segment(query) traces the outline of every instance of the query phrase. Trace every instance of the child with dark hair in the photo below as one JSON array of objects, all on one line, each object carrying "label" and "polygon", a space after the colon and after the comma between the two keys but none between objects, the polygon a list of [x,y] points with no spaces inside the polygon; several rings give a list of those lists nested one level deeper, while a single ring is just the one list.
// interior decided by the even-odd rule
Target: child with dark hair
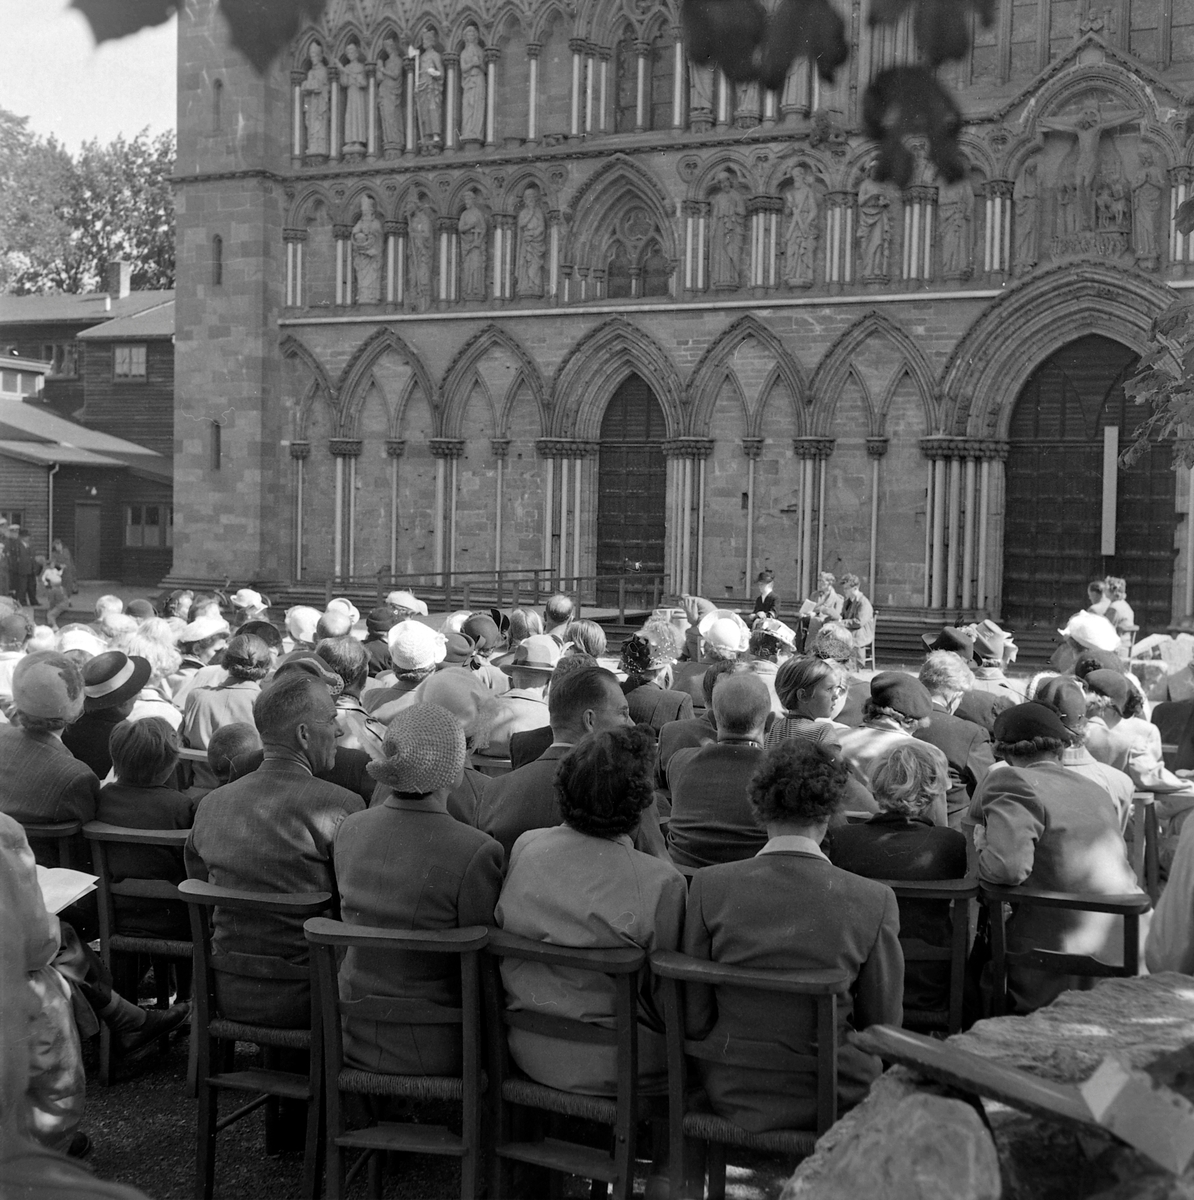
[{"label": "child with dark hair", "polygon": [[[116,781],[100,788],[96,818],[109,824],[138,829],[190,829],[194,815],[193,801],[167,785],[179,761],[178,735],[165,719],[153,717],[133,722],[122,722],[113,728],[109,745]],[[179,938],[190,937],[185,905],[118,896],[115,903],[118,931],[137,935]],[[128,846],[112,844],[108,850],[109,869],[114,883],[128,878],[157,879],[177,883],[186,877],[181,849],[157,846]]]}]

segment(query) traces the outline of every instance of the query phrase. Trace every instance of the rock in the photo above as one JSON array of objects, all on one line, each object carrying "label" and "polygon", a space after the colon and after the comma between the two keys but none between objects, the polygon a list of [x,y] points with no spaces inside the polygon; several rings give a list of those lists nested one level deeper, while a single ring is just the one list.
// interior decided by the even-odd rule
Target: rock
[{"label": "rock", "polygon": [[881,1197],[885,1200],[998,1200],[1003,1195],[998,1158],[992,1138],[974,1107],[963,1101],[921,1091],[901,1097],[853,1127],[852,1136],[838,1139],[819,1178],[799,1187],[791,1180],[781,1200],[857,1200],[861,1197]]}]

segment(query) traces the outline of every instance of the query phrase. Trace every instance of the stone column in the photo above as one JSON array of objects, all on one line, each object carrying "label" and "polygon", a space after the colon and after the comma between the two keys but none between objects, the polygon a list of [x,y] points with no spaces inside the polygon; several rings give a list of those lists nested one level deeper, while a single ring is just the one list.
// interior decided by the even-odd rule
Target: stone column
[{"label": "stone column", "polygon": [[672,538],[672,590],[684,594],[699,593],[702,568],[704,520],[704,463],[713,450],[713,439],[682,437],[664,441],[663,454],[675,463],[676,492],[674,506],[675,526]]},{"label": "stone column", "polygon": [[328,71],[330,98],[329,159],[334,161],[342,157],[342,91],[339,79],[339,71],[336,65],[328,64]]},{"label": "stone column", "polygon": [[303,247],[308,235],[306,229],[301,227],[288,227],[283,229],[283,238],[286,248],[286,267],[285,302],[288,307],[303,307]]},{"label": "stone column", "polygon": [[296,168],[302,166],[304,129],[301,85],[306,78],[304,70],[292,70],[290,74],[292,97],[292,166]]},{"label": "stone column", "polygon": [[595,111],[597,87],[597,47],[592,43],[585,43],[584,107],[584,132],[587,136],[595,131]]},{"label": "stone column", "polygon": [[[335,459],[334,546],[334,572],[337,579],[352,577],[355,552],[355,487],[356,461],[362,451],[361,439],[345,438],[332,438],[329,442],[329,450]],[[346,471],[345,462],[349,464]]]},{"label": "stone column", "polygon": [[494,559],[494,570],[499,573],[502,569],[502,555],[504,500],[504,470],[511,442],[510,438],[495,437],[490,440],[491,450],[496,462],[496,483],[494,529],[495,546]]},{"label": "stone column", "polygon": [[755,478],[756,464],[761,454],[764,442],[763,437],[744,437],[742,440],[743,452],[747,460],[747,513],[746,546],[744,574],[747,589],[753,580],[753,547],[755,491]]},{"label": "stone column", "polygon": [[584,56],[586,44],[583,38],[573,38],[568,41],[572,56],[571,67],[570,110],[569,137],[573,139],[580,138],[582,131],[582,89],[584,69]]},{"label": "stone column", "polygon": [[559,209],[550,209],[548,213],[548,227],[549,233],[546,278],[545,297],[555,302],[559,297],[561,224],[564,216]]},{"label": "stone column", "polygon": [[367,130],[366,159],[371,160],[378,158],[377,101],[376,62],[368,62],[366,66],[368,83],[367,100]]},{"label": "stone column", "polygon": [[351,226],[346,224],[335,224],[333,230],[335,253],[335,305],[350,306],[352,302],[351,245]]},{"label": "stone column", "polygon": [[875,594],[877,575],[877,562],[880,480],[880,462],[887,452],[889,443],[887,436],[868,436],[866,440],[866,450],[871,463],[871,506],[869,552],[868,585],[867,595],[872,598]]},{"label": "stone column", "polygon": [[484,51],[484,60],[486,65],[487,77],[486,108],[486,127],[485,140],[487,146],[493,146],[496,142],[496,108],[495,104],[496,90],[496,66],[500,56],[500,50],[496,47],[486,47]]},{"label": "stone column", "polygon": [[723,128],[729,125],[732,119],[731,86],[728,79],[722,70],[718,69],[716,73],[715,122],[717,126]]},{"label": "stone column", "polygon": [[450,217],[439,217],[437,223],[439,262],[438,297],[442,305],[457,300],[458,254],[458,228],[457,221]]},{"label": "stone column", "polygon": [[601,133],[607,132],[609,127],[608,106],[609,63],[612,56],[612,50],[607,47],[600,47],[597,52],[599,61],[598,114],[598,128]]},{"label": "stone column", "polygon": [[386,220],[382,225],[385,236],[385,257],[384,294],[386,303],[401,305],[405,290],[405,247],[407,227],[405,221]]},{"label": "stone column", "polygon": [[493,295],[496,300],[510,300],[513,296],[513,248],[516,220],[514,214],[495,213],[493,219],[494,238],[493,253]]},{"label": "stone column", "polygon": [[407,58],[404,60],[405,80],[405,153],[417,154],[418,150],[415,125],[416,119],[415,94],[415,71],[413,59]]},{"label": "stone column", "polygon": [[988,180],[983,186],[985,225],[983,250],[984,256],[984,272],[989,275],[1011,275],[1011,225],[1014,183],[1009,180]]},{"label": "stone column", "polygon": [[649,98],[648,91],[650,79],[650,65],[651,43],[637,39],[635,43],[636,61],[636,89],[635,132],[642,132],[647,129]]},{"label": "stone column", "polygon": [[1194,260],[1194,233],[1183,235],[1177,232],[1175,221],[1178,207],[1194,193],[1191,185],[1194,181],[1194,167],[1180,165],[1169,169],[1168,173],[1170,185],[1170,216],[1169,220],[1170,262],[1175,263],[1187,263]]},{"label": "stone column", "polygon": [[460,57],[458,53],[448,52],[443,55],[446,82],[444,102],[444,144],[446,149],[455,149],[458,144],[459,120],[459,65]]},{"label": "stone column", "polygon": [[537,111],[538,105],[538,81],[539,55],[541,51],[541,44],[536,42],[529,42],[526,47],[529,63],[528,96],[528,111],[526,140],[530,144],[536,143],[538,139]]},{"label": "stone column", "polygon": [[835,442],[833,438],[818,436],[804,436],[793,439],[793,447],[800,464],[801,494],[799,572],[801,597],[811,594],[817,573],[821,570],[823,558],[825,494],[826,484],[825,462],[833,452]]},{"label": "stone column", "polygon": [[390,535],[389,541],[390,545],[389,559],[391,575],[397,574],[398,549],[399,507],[399,459],[404,455],[406,446],[405,439],[387,439],[385,443],[386,454],[389,461],[390,489],[389,523]]},{"label": "stone column", "polygon": [[826,280],[831,284],[847,284],[853,281],[854,245],[854,213],[855,197],[852,192],[830,192],[827,197],[825,237],[826,241]]},{"label": "stone column", "polygon": [[907,189],[903,194],[903,236],[901,277],[905,280],[928,280],[932,274],[932,237],[937,191],[935,187],[915,186]]},{"label": "stone column", "polygon": [[685,121],[685,100],[687,93],[687,81],[685,77],[686,58],[684,52],[683,34],[681,28],[675,27],[672,31],[674,39],[673,48],[673,88],[672,111],[672,129],[678,131],[683,130]]},{"label": "stone column", "polygon": [[[465,444],[464,439],[430,438],[429,447],[436,461],[436,525],[434,534],[436,574],[446,574],[445,587],[451,587],[451,577],[455,570],[456,546],[458,460],[463,455]],[[445,514],[445,493],[447,500],[447,510]]]},{"label": "stone column", "polygon": [[991,546],[992,505],[1002,494],[1003,471],[1009,448],[1008,442],[995,439],[975,439],[973,443],[978,465],[977,545],[975,604],[979,611],[998,612],[998,588],[991,584],[992,574],[989,559],[992,555],[998,560],[1001,555],[1000,545]]},{"label": "stone column", "polygon": [[757,289],[775,288],[777,284],[777,251],[778,217],[783,205],[782,198],[771,196],[754,196],[748,203],[751,237],[751,266],[750,270],[751,286]]},{"label": "stone column", "polygon": [[303,537],[305,462],[310,454],[311,446],[307,440],[295,441],[290,443],[290,455],[295,465],[294,472],[295,484],[294,531],[295,540],[294,547],[294,581],[301,581],[303,566]]}]

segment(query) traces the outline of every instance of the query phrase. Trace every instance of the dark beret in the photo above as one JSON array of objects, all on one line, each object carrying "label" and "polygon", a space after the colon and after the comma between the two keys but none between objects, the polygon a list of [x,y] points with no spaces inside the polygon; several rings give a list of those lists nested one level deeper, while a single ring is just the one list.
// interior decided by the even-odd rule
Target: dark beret
[{"label": "dark beret", "polygon": [[1107,670],[1124,674],[1124,663],[1121,657],[1113,651],[1106,651],[1095,649],[1085,649],[1075,662],[1072,673],[1076,676],[1083,679],[1092,672],[1098,670]]},{"label": "dark beret", "polygon": [[1057,712],[1043,703],[1029,702],[1012,706],[999,714],[994,723],[993,734],[995,742],[1010,744],[1031,740],[1038,737],[1054,739],[1068,743],[1072,741],[1072,734],[1065,726]]},{"label": "dark beret", "polygon": [[909,718],[922,719],[931,716],[932,706],[930,694],[917,678],[902,672],[887,671],[877,674],[871,681],[871,699],[879,707],[889,708]]},{"label": "dark beret", "polygon": [[369,633],[387,633],[398,620],[397,614],[388,605],[372,609],[366,617],[366,628]]},{"label": "dark beret", "polygon": [[1087,689],[1110,699],[1118,711],[1122,714],[1126,706],[1132,690],[1132,686],[1125,675],[1120,672],[1102,669],[1091,672],[1085,676],[1084,682]]},{"label": "dark beret", "polygon": [[1035,701],[1056,710],[1065,726],[1072,730],[1080,725],[1086,714],[1086,698],[1082,687],[1075,679],[1061,676],[1044,681],[1037,689]]}]

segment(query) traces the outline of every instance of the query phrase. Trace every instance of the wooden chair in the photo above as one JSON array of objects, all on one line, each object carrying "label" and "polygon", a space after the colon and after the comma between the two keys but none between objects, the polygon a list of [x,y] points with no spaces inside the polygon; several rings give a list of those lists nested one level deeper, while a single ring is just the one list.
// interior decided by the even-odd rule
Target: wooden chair
[{"label": "wooden chair", "polygon": [[[303,919],[319,915],[333,906],[330,892],[304,894],[243,892],[219,887],[190,878],[178,886],[188,903],[194,949],[192,1037],[197,1043],[197,1079],[198,1109],[195,1199],[212,1200],[214,1186],[216,1134],[273,1099],[302,1100],[307,1106],[306,1135],[301,1195],[312,1198],[318,1196],[321,1159],[320,1120],[321,1116],[322,1050],[320,1039],[312,1037],[310,1028],[285,1028],[250,1024],[225,1018],[220,1013],[215,994],[216,969],[211,952],[211,909],[218,907],[237,912],[275,913]],[[308,1074],[259,1067],[238,1071],[230,1069],[236,1041],[250,1042],[262,1047],[308,1050],[311,1058]],[[217,1099],[221,1089],[253,1094],[253,1099],[217,1121]],[[313,972],[278,959],[271,960],[268,977],[276,979],[309,979]],[[264,971],[253,973],[255,977],[267,977]]]},{"label": "wooden chair", "polygon": [[952,1035],[962,1030],[965,967],[968,954],[971,919],[971,902],[977,899],[979,888],[974,877],[953,880],[918,881],[878,880],[894,890],[898,902],[913,900],[937,902],[948,906],[951,923],[950,947],[932,945],[916,938],[901,936],[899,940],[905,962],[948,962],[950,975],[948,1006],[940,1010],[904,1009],[904,1028],[916,1030],[943,1030]]},{"label": "wooden chair", "polygon": [[[1017,965],[1052,974],[1093,978],[1132,977],[1139,973],[1139,924],[1141,915],[1153,906],[1148,894],[1107,895],[1051,892],[1021,886],[1001,887],[979,883],[980,895],[989,912],[992,939],[993,979],[993,1015],[1002,1016],[1007,1012],[1007,978],[1009,965]],[[1064,910],[1109,913],[1122,916],[1124,921],[1124,965],[1111,965],[1091,956],[1040,949],[1007,951],[1004,904],[1039,906]]]},{"label": "wooden chair", "polygon": [[[695,1141],[706,1146],[709,1200],[723,1200],[725,1193],[725,1145],[804,1156],[812,1151],[818,1136],[830,1127],[837,1118],[838,999],[848,994],[851,980],[846,971],[749,969],[692,958],[681,953],[657,951],[650,957],[651,970],[663,980],[667,1046],[669,1103],[669,1177],[671,1197],[686,1196],[685,1157],[688,1144]],[[690,1058],[759,1071],[799,1072],[815,1075],[817,1084],[817,1129],[751,1133],[727,1119],[687,1107]],[[815,1053],[801,1055],[777,1045],[739,1044],[690,1039],[686,1033],[684,984],[748,988],[806,998],[816,1008],[817,1030]]]},{"label": "wooden chair", "polygon": [[875,646],[875,641],[873,638],[872,641],[858,648],[859,669],[876,669]]},{"label": "wooden chair", "polygon": [[469,765],[480,773],[490,777],[497,777],[509,773],[512,769],[512,761],[509,757],[503,758],[491,757],[478,753],[473,753],[470,757]]},{"label": "wooden chair", "polygon": [[[326,1069],[325,1097],[327,1186],[328,1200],[341,1200],[347,1183],[344,1150],[363,1150],[348,1179],[368,1160],[372,1196],[381,1197],[383,1153],[391,1151],[458,1157],[461,1161],[461,1200],[475,1198],[482,1176],[481,1095],[485,1088],[480,1059],[479,953],[489,934],[484,926],[426,931],[403,931],[352,925],[324,918],[311,918],[304,927],[316,968],[318,997],[313,999],[313,1036],[322,1036]],[[461,1077],[391,1074],[344,1066],[342,1018],[350,1013],[358,1019],[386,1024],[460,1024],[464,1051]],[[372,996],[345,1003],[338,993],[338,947],[366,948],[399,954],[411,952],[458,956],[463,1000],[460,1008],[448,1009],[424,1000]],[[462,1109],[462,1134],[454,1134],[444,1126],[383,1121],[355,1131],[347,1128],[342,1104],[344,1095],[370,1095],[459,1101]],[[402,968],[395,963],[396,977]]]},{"label": "wooden chair", "polygon": [[1155,904],[1159,898],[1161,889],[1160,884],[1159,852],[1161,835],[1159,821],[1156,814],[1155,793],[1138,791],[1133,794],[1132,823],[1133,832],[1132,855],[1132,865],[1139,883],[1148,893]]},{"label": "wooden chair", "polygon": [[[190,940],[118,933],[115,906],[116,896],[185,904],[185,899],[176,885],[161,879],[129,878],[113,882],[109,859],[109,847],[113,845],[170,847],[182,850],[190,830],[129,828],[92,820],[82,827],[83,835],[91,846],[94,873],[98,876],[98,908],[101,956],[110,974],[119,979],[119,956],[147,956],[152,962],[159,1006],[165,1008],[170,1004],[169,972],[163,960],[181,959],[189,963],[193,957],[193,946]],[[113,1067],[114,1042],[108,1025],[100,1022],[100,1084],[110,1085]],[[196,1044],[192,1037],[188,1068],[188,1093],[193,1095]]]},{"label": "wooden chair", "polygon": [[40,823],[30,823],[22,822],[22,827],[31,845],[36,841],[54,841],[60,867],[82,869],[81,856],[77,852],[80,844],[79,836],[84,824],[78,819],[60,822]]},{"label": "wooden chair", "polygon": [[[489,1098],[494,1120],[489,1200],[507,1196],[505,1162],[516,1161],[594,1180],[593,1196],[604,1194],[601,1184],[612,1184],[613,1200],[629,1200],[632,1193],[636,1119],[639,1115],[637,990],[647,955],[636,947],[580,950],[542,943],[491,929],[483,978],[489,1059]],[[497,964],[503,957],[607,975],[614,983],[616,1022],[612,1029],[545,1013],[508,1010]],[[585,1045],[616,1048],[617,1078],[616,1099],[562,1091],[531,1081],[512,1068],[506,1030],[513,1028]],[[512,1128],[515,1107],[593,1121],[612,1128],[613,1153],[550,1136],[516,1141]]]}]

